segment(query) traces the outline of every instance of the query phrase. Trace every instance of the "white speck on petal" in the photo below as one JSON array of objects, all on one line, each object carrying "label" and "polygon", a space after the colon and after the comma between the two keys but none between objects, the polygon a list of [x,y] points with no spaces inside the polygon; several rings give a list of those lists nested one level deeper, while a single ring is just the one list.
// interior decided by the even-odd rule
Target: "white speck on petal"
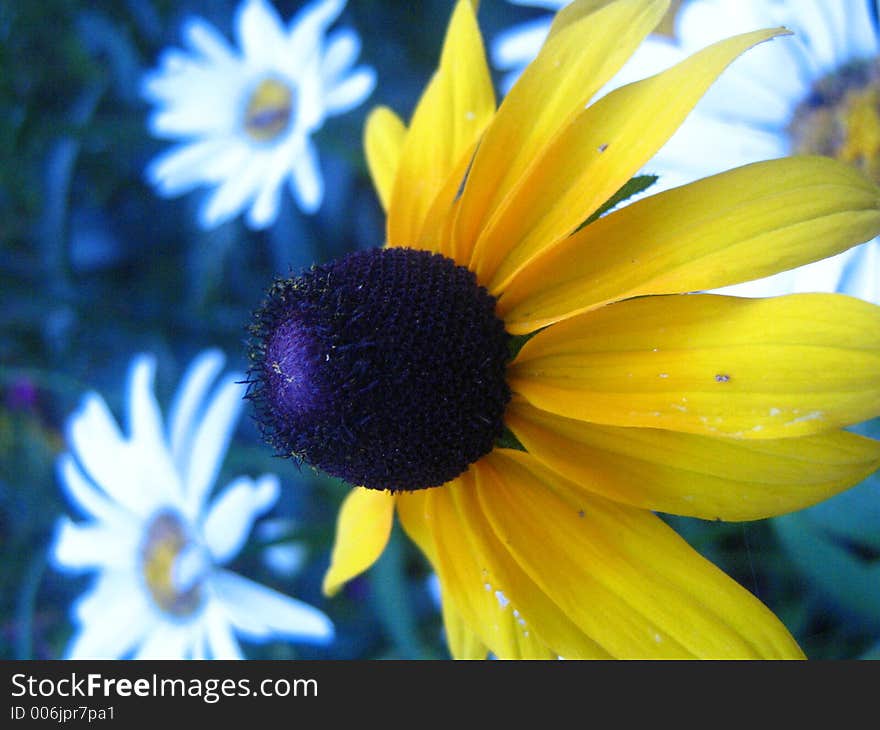
[{"label": "white speck on petal", "polygon": [[[785,423],[784,426],[791,426],[800,423],[816,420],[820,420],[824,417],[824,413],[821,411],[813,411]],[[797,410],[792,412],[798,412]]]}]

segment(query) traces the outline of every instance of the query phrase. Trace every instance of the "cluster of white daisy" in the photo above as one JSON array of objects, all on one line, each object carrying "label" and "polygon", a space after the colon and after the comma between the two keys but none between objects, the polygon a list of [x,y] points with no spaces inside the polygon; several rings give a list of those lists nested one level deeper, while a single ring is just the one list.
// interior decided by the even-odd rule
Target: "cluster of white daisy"
[{"label": "cluster of white daisy", "polygon": [[[184,377],[165,423],[153,392],[154,357],[138,355],[130,367],[127,396],[128,430],[122,433],[102,396],[90,392],[67,424],[68,450],[58,460],[59,481],[83,521],[60,518],[52,549],[53,565],[62,572],[94,574],[93,586],[71,607],[75,631],[65,653],[68,658],[242,658],[237,636],[251,642],[281,639],[327,644],[334,636],[333,624],[321,611],[223,568],[240,553],[257,518],[271,510],[279,498],[280,480],[274,475],[236,478],[214,497],[211,493],[244,401],[243,374],[227,374],[212,391],[225,361],[219,350],[200,353]],[[189,18],[181,29],[187,49],[168,48],[143,83],[143,95],[156,106],[148,121],[153,135],[178,142],[148,165],[146,176],[161,196],[178,196],[201,186],[214,187],[200,208],[199,225],[210,229],[243,213],[252,229],[266,228],[277,218],[285,182],[302,211],[312,214],[320,207],[325,189],[313,137],[327,118],[356,108],[376,85],[374,69],[355,65],[362,44],[355,30],[330,28],[344,10],[345,0],[318,0],[307,5],[286,25],[268,0],[242,0],[234,19],[237,47],[233,47],[218,30],[201,18]],[[266,548],[264,561],[284,576],[293,573],[302,561],[303,547],[289,543]],[[278,519],[261,524],[263,534],[277,533]]]}]

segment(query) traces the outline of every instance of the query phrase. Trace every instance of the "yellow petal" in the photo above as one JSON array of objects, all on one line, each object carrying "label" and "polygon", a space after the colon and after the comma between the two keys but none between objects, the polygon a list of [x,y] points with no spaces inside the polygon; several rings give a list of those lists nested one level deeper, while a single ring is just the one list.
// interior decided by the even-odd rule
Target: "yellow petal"
[{"label": "yellow petal", "polygon": [[495,473],[485,469],[480,461],[472,465],[468,473],[462,476],[463,487],[452,491],[452,496],[464,529],[471,538],[473,547],[485,572],[484,580],[503,597],[505,606],[523,627],[540,638],[541,642],[551,649],[554,656],[562,656],[568,659],[606,659],[611,657],[577,627],[551,599],[528,577],[495,533],[486,517],[477,495],[477,483],[495,479]]},{"label": "yellow petal", "polygon": [[437,558],[433,543],[433,537],[426,518],[427,500],[430,490],[425,489],[411,492],[402,492],[397,495],[397,510],[401,525],[406,533],[426,556],[432,565],[436,565]]},{"label": "yellow petal", "polygon": [[647,297],[612,304],[549,327],[528,341],[509,370],[509,385],[538,408],[571,418],[610,425],[649,427],[736,438],[769,439],[803,436],[864,421],[880,414],[880,307],[854,298],[831,294],[793,295],[769,299],[749,299],[697,294]]},{"label": "yellow petal", "polygon": [[739,55],[752,46],[782,32],[777,29],[753,32],[725,40],[707,48],[657,76],[619,88],[584,110],[558,133],[496,211],[476,243],[471,267],[494,295],[502,291],[507,280],[534,257],[563,240],[629,180],[672,135],[719,74]]},{"label": "yellow petal", "polygon": [[378,107],[371,111],[366,121],[364,135],[364,142],[367,164],[383,209],[387,210],[406,132],[405,125],[395,113],[386,107]]},{"label": "yellow petal", "polygon": [[852,167],[824,157],[799,157],[752,164],[643,199],[586,226],[552,250],[542,254],[508,283],[497,304],[510,332],[527,332],[607,302],[647,294],[679,293],[714,288],[771,274],[835,254],[880,233],[880,191]]},{"label": "yellow petal", "polygon": [[[462,0],[456,5],[447,33],[438,69],[417,106],[404,142],[389,205],[387,239],[391,246],[415,246],[421,237],[425,216],[440,191],[447,185],[449,176],[461,169],[461,160],[472,155],[473,146],[495,111],[494,92],[472,3]],[[453,184],[456,190],[460,179]]]},{"label": "yellow petal", "polygon": [[496,473],[497,479],[478,483],[478,497],[497,535],[532,579],[581,629],[612,655],[619,658],[803,658],[802,652],[781,622],[760,601],[693,550],[654,514],[590,496],[571,486],[523,452],[497,450],[485,458],[486,467]]},{"label": "yellow petal", "polygon": [[[434,571],[438,573],[438,560],[431,528],[428,522],[428,503],[431,490],[422,490],[414,492],[403,492],[398,495],[397,500],[398,515],[403,529],[425,555]],[[469,628],[447,594],[447,590],[441,586],[441,602],[442,614],[447,641],[451,655],[456,659],[485,659],[489,650],[482,642],[476,632]]]},{"label": "yellow petal", "polygon": [[[595,2],[575,2],[565,16],[571,20],[561,24],[507,95],[481,142],[463,192],[455,228],[456,250],[463,252],[470,251],[498,208],[527,175],[527,170],[540,161],[542,151],[560,130],[579,114],[590,99],[619,69],[661,19],[669,0],[620,0],[595,10]],[[488,268],[496,252],[482,248],[474,251],[473,263]]]},{"label": "yellow petal", "polygon": [[550,659],[550,652],[540,640],[519,623],[503,596],[486,580],[487,572],[472,544],[472,538],[459,516],[451,495],[452,491],[467,487],[459,480],[454,480],[442,487],[430,490],[426,500],[426,520],[431,530],[437,557],[436,569],[441,585],[441,595],[444,601],[450,601],[469,629],[500,659]]},{"label": "yellow petal", "polygon": [[552,21],[550,29],[547,36],[547,40],[554,38],[559,32],[588,15],[592,14],[606,6],[612,4],[617,0],[579,0],[563,7],[557,12]]},{"label": "yellow petal", "polygon": [[440,189],[425,216],[421,232],[413,247],[418,249],[436,251],[464,266],[468,261],[470,250],[460,251],[456,248],[456,241],[453,236],[453,225],[458,211],[461,186],[471,163],[477,145],[476,141],[462,156],[458,165],[449,176],[444,186]]},{"label": "yellow petal", "polygon": [[469,629],[450,601],[442,601],[442,613],[447,642],[451,654],[454,659],[465,660],[482,660],[487,658],[488,649],[480,640],[476,633]]},{"label": "yellow petal", "polygon": [[335,594],[343,584],[369,568],[378,558],[385,548],[392,528],[395,499],[391,493],[356,486],[346,497],[340,509],[337,521],[336,538],[332,551],[330,566],[323,580],[323,593],[328,596]]},{"label": "yellow petal", "polygon": [[840,430],[795,439],[751,440],[722,439],[693,434],[647,428],[626,428],[586,423],[543,412],[518,399],[509,404],[504,420],[530,454],[554,471],[591,492],[622,503],[650,510],[709,519],[754,520],[802,509],[858,483],[880,468],[880,442]]}]

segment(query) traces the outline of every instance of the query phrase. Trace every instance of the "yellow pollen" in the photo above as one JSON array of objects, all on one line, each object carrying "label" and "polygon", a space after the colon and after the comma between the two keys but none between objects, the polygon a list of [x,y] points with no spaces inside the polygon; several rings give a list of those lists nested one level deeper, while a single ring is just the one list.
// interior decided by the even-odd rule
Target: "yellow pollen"
[{"label": "yellow pollen", "polygon": [[274,141],[286,132],[293,117],[294,105],[294,91],[289,85],[269,76],[262,80],[251,93],[246,106],[243,123],[244,130],[253,140],[262,143]]},{"label": "yellow pollen", "polygon": [[819,81],[809,99],[798,107],[789,128],[794,142],[794,151],[799,154],[818,154],[833,157],[857,167],[876,182],[880,182],[880,62],[876,60],[850,66]]},{"label": "yellow pollen", "polygon": [[154,601],[161,610],[176,617],[184,617],[193,614],[202,603],[201,583],[197,581],[188,586],[180,587],[175,579],[175,568],[182,553],[191,544],[181,519],[171,511],[158,513],[149,526],[141,551],[142,570],[147,588]]},{"label": "yellow pollen", "polygon": [[846,137],[839,154],[840,159],[855,165],[875,180],[880,179],[880,89],[874,87],[861,91],[848,94],[844,110],[844,122],[846,126]]}]

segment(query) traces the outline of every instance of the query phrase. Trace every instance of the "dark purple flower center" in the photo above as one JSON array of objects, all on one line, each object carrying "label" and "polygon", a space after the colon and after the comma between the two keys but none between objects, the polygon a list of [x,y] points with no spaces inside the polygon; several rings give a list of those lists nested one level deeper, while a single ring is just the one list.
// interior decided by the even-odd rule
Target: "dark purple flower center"
[{"label": "dark purple flower center", "polygon": [[353,484],[376,489],[413,490],[438,486],[456,477],[492,449],[503,430],[503,416],[510,394],[505,378],[510,338],[495,311],[495,299],[477,283],[473,272],[438,254],[402,248],[359,251],[309,270],[299,277],[276,281],[254,320],[251,345],[250,392],[265,437],[281,455],[293,457]]}]

